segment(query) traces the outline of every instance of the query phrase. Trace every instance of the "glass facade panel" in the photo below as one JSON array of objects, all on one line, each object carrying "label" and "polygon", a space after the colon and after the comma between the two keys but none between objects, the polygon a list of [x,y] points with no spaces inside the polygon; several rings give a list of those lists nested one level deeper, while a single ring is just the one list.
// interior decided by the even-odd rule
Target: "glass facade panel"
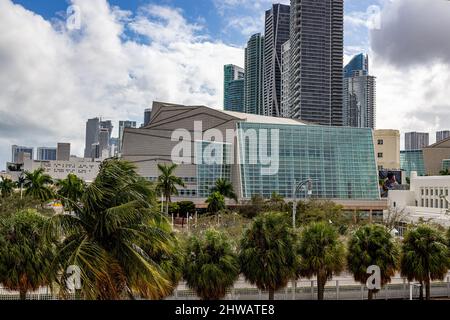
[{"label": "glass facade panel", "polygon": [[[370,129],[360,128],[338,127],[267,124],[240,122],[237,127],[243,131],[251,129],[257,130],[268,129],[268,141],[271,141],[270,134],[270,129],[279,129],[279,168],[277,173],[273,175],[262,175],[261,170],[264,166],[259,162],[255,164],[250,164],[247,157],[253,153],[259,153],[259,145],[251,151],[245,138],[240,130],[238,131],[242,189],[244,198],[249,198],[256,193],[268,198],[275,191],[284,197],[291,198],[294,180],[298,182],[311,178],[316,180],[313,184],[313,197],[317,198],[340,199],[359,199],[372,200],[379,199],[378,179],[372,133]],[[297,197],[304,197],[305,192],[299,191]],[[270,146],[266,149],[271,150]]]},{"label": "glass facade panel", "polygon": [[425,176],[425,168],[423,154],[422,150],[405,150],[400,152],[400,165],[402,170],[406,172],[406,177],[410,178],[410,171],[416,171],[419,176]]},{"label": "glass facade panel", "polygon": [[231,181],[231,160],[230,158],[232,145],[228,144],[208,141],[196,141],[195,143],[196,153],[199,157],[205,153],[210,153],[204,150],[214,144],[215,145],[213,149],[219,154],[211,153],[216,159],[222,159],[213,164],[209,164],[203,156],[200,158],[202,159],[201,163],[197,165],[197,197],[204,198],[208,197],[211,193],[211,189],[215,184],[216,180],[220,178],[224,178]]}]

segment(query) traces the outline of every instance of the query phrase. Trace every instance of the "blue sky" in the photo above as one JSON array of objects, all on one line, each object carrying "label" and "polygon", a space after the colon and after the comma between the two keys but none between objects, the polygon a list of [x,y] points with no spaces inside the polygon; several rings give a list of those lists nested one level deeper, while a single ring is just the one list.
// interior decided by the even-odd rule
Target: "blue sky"
[{"label": "blue sky", "polygon": [[[188,22],[198,24],[202,26],[204,32],[213,39],[222,41],[228,44],[238,46],[244,46],[248,36],[245,32],[241,32],[245,24],[248,28],[249,32],[263,32],[262,27],[262,16],[265,10],[269,9],[272,2],[276,3],[278,2],[289,3],[289,0],[274,1],[268,0],[251,1],[241,0],[120,0],[108,0],[111,6],[117,6],[121,9],[136,13],[139,7],[149,4],[154,4],[172,7],[181,9],[184,16]],[[70,2],[66,0],[48,0],[44,1],[28,0],[13,0],[13,2],[19,4],[49,20],[59,16],[64,13]],[[346,24],[345,45],[348,47],[367,47],[368,41],[368,31],[365,27]],[[348,16],[356,15],[359,17],[368,10],[371,6],[380,5],[386,1],[380,0],[345,0],[345,14]],[[240,24],[232,23],[235,21],[241,19]]]}]

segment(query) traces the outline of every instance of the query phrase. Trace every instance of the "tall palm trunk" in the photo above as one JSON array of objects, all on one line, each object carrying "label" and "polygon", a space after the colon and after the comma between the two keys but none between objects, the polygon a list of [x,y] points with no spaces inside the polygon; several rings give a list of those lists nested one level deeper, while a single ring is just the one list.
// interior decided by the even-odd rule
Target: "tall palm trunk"
[{"label": "tall palm trunk", "polygon": [[269,300],[274,300],[274,293],[275,293],[274,289],[269,289]]},{"label": "tall palm trunk", "polygon": [[324,293],[327,276],[324,273],[324,272],[319,271],[317,275],[318,296],[318,300],[324,300]]},{"label": "tall palm trunk", "polygon": [[430,300],[431,296],[430,287],[430,278],[429,275],[425,281],[426,296],[426,300]]},{"label": "tall palm trunk", "polygon": [[424,297],[423,292],[423,281],[420,281],[420,285],[419,298],[421,300],[423,300],[423,295]]},{"label": "tall palm trunk", "polygon": [[374,290],[368,290],[368,300],[373,300]]},{"label": "tall palm trunk", "polygon": [[20,288],[19,292],[20,300],[26,300],[26,296],[27,290],[23,288]]}]

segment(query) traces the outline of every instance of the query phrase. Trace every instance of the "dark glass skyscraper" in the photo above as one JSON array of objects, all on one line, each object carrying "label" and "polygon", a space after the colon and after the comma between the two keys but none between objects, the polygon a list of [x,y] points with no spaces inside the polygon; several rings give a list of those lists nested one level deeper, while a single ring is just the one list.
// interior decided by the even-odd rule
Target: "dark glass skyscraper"
[{"label": "dark glass skyscraper", "polygon": [[344,68],[344,88],[343,101],[343,125],[355,127],[366,127],[374,129],[376,125],[376,78],[369,75],[369,67],[368,56],[363,54],[357,54]]},{"label": "dark glass skyscraper", "polygon": [[343,126],[343,120],[343,37],[343,0],[291,0],[290,58],[291,64],[290,68],[289,107],[291,117],[323,125]]},{"label": "dark glass skyscraper", "polygon": [[265,13],[265,25],[264,48],[264,114],[268,116],[281,116],[281,50],[284,43],[289,40],[290,30],[290,6],[279,4],[273,4],[272,8]]},{"label": "dark glass skyscraper", "polygon": [[264,114],[263,109],[263,81],[264,49],[264,37],[259,33],[258,33],[251,36],[248,42],[245,51],[245,73],[244,112],[254,114]]},{"label": "dark glass skyscraper", "polygon": [[224,110],[233,111],[244,112],[244,80],[245,74],[243,69],[234,65],[230,64],[224,66]]},{"label": "dark glass skyscraper", "polygon": [[369,71],[369,67],[368,56],[362,53],[353,57],[351,61],[344,67],[344,78],[348,78],[353,76],[355,72],[356,71],[357,71],[364,75],[367,75]]}]

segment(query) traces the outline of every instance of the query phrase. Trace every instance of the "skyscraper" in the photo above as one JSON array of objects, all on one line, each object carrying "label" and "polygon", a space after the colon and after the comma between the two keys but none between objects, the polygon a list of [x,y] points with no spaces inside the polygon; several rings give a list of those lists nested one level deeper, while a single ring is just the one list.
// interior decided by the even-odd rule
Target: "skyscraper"
[{"label": "skyscraper", "polygon": [[224,66],[224,110],[235,111],[243,112],[244,108],[244,80],[245,74],[244,69],[234,65],[230,64]]},{"label": "skyscraper", "polygon": [[[99,158],[104,154],[104,150],[110,150],[110,143],[111,135],[113,128],[111,120],[102,121],[98,118],[94,118],[88,120],[86,124],[86,136],[84,158]],[[99,144],[100,152],[95,151],[98,147],[92,147],[97,144]]]},{"label": "skyscraper", "polygon": [[37,160],[44,161],[56,160],[57,156],[57,149],[53,147],[38,147],[37,150]]},{"label": "skyscraper", "polygon": [[355,127],[365,127],[374,129],[376,124],[376,78],[369,75],[369,71],[368,56],[363,54],[359,54],[352,59],[344,68],[344,88],[343,111],[343,125]]},{"label": "skyscraper", "polygon": [[[136,121],[131,121],[128,120],[124,121],[119,121],[119,128],[118,143],[117,147],[118,151],[118,153],[121,153],[123,140],[123,133],[125,128],[136,128]],[[147,125],[149,123],[144,123],[144,125]]]},{"label": "skyscraper", "polygon": [[289,100],[291,117],[308,121],[314,123],[325,125],[342,126],[343,91],[343,0],[291,0],[290,64],[290,96]]},{"label": "skyscraper", "polygon": [[245,51],[245,69],[244,112],[254,114],[263,114],[263,79],[264,47],[264,37],[259,33],[258,33],[251,36],[248,42]]},{"label": "skyscraper", "polygon": [[429,135],[428,133],[416,132],[408,132],[406,133],[405,134],[405,150],[420,150],[425,147],[429,145]]},{"label": "skyscraper", "polygon": [[268,116],[281,116],[281,53],[282,45],[289,40],[290,30],[290,6],[279,4],[273,4],[271,9],[265,12],[265,18],[264,54],[264,114]]},{"label": "skyscraper", "polygon": [[88,119],[86,126],[85,146],[84,155],[85,158],[91,158],[92,156],[92,145],[98,142],[98,136],[100,125],[100,119],[98,118],[94,118],[92,119]]},{"label": "skyscraper", "polygon": [[439,142],[446,139],[450,137],[450,131],[446,130],[442,131],[440,131],[436,132],[436,142]]},{"label": "skyscraper", "polygon": [[146,110],[145,108],[144,115],[144,122],[143,126],[147,126],[150,122],[151,118],[151,114],[152,110],[151,108],[147,108]]},{"label": "skyscraper", "polygon": [[[23,160],[24,154],[28,154],[30,159],[33,159],[33,148],[31,147],[20,146],[16,145],[12,145],[12,163],[16,163],[23,162]],[[22,154],[22,156],[19,155]]]},{"label": "skyscraper", "polygon": [[282,46],[281,59],[281,66],[282,64],[281,73],[281,116],[286,118],[290,118],[289,101],[289,90],[290,84],[289,80],[290,74],[290,41],[286,41]]},{"label": "skyscraper", "polygon": [[68,161],[70,160],[70,156],[71,144],[69,143],[57,143],[57,156],[56,160],[61,161]]}]

